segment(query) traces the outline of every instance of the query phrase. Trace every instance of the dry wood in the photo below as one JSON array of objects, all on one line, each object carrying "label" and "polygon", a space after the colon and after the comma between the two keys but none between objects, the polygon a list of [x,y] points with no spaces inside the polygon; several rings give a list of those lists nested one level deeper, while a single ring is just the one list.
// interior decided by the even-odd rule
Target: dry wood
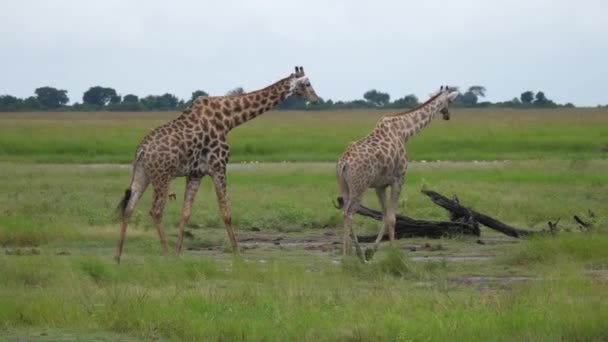
[{"label": "dry wood", "polygon": [[421,190],[425,195],[429,196],[434,203],[446,209],[451,213],[451,217],[461,219],[463,218],[473,220],[485,226],[503,233],[503,234],[514,237],[520,237],[528,235],[537,234],[538,232],[515,228],[487,215],[470,209],[461,205],[460,204],[457,199],[451,200],[444,196],[436,192],[429,190]]},{"label": "dry wood", "polygon": [[[478,225],[474,222],[444,221],[434,221],[418,220],[402,215],[396,215],[395,235],[396,239],[412,237],[421,237],[438,238],[446,236],[463,235],[471,235],[480,236],[480,231]],[[360,205],[356,213],[379,221],[383,220],[381,212]],[[378,235],[357,236],[360,242],[374,242]],[[338,196],[336,208],[340,209],[343,205],[343,199]],[[384,234],[383,240],[388,240],[388,234]]]}]

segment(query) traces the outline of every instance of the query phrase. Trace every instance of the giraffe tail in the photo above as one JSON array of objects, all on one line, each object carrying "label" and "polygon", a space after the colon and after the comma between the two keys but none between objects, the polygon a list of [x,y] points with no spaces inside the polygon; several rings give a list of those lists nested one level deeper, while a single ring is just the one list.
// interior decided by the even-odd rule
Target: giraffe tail
[{"label": "giraffe tail", "polygon": [[340,196],[338,198],[338,202],[341,203],[340,199],[344,200],[348,200],[349,194],[349,190],[348,185],[345,178],[347,173],[347,164],[345,163],[343,164],[339,164],[336,171],[337,179],[339,187],[340,192]]},{"label": "giraffe tail", "polygon": [[119,203],[116,210],[118,214],[121,219],[124,219],[125,213],[126,208],[131,197],[132,193],[131,189],[127,189],[123,197]]}]

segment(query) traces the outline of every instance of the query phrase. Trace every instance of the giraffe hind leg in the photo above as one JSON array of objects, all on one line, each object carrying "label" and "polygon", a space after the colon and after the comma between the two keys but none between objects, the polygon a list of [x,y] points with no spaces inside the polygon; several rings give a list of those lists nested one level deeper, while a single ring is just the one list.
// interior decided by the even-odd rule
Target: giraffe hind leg
[{"label": "giraffe hind leg", "polygon": [[351,250],[350,242],[352,241],[354,245],[356,252],[357,256],[361,259],[362,262],[365,262],[365,257],[358,242],[358,238],[354,232],[352,225],[354,215],[360,204],[361,199],[363,194],[360,193],[345,200],[344,213],[343,211],[344,219],[344,225],[343,248],[343,254],[350,254]]}]

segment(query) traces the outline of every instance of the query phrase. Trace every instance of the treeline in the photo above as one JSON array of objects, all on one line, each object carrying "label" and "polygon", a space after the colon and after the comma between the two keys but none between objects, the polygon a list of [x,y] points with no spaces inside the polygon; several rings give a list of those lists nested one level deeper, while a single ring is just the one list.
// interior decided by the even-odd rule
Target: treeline
[{"label": "treeline", "polygon": [[[35,89],[33,96],[23,99],[10,95],[0,95],[0,111],[6,112],[13,111],[158,111],[171,111],[184,109],[196,98],[200,96],[209,96],[205,91],[199,90],[193,92],[190,99],[179,99],[175,95],[167,93],[160,95],[149,95],[141,98],[133,94],[119,95],[115,89],[108,87],[95,86],[88,89],[82,96],[82,101],[69,105],[68,91],[46,86]],[[307,106],[305,98],[292,96],[277,107],[278,110],[329,110],[352,109],[367,109],[372,108],[389,109],[412,108],[420,104],[420,100],[413,93],[391,101],[390,94],[373,89],[364,93],[362,99],[347,101],[320,100],[319,104],[312,106]],[[551,100],[543,92],[524,91],[520,96],[508,101],[492,103],[488,101],[482,101],[485,96],[486,88],[482,86],[471,86],[458,97],[452,105],[454,107],[474,108],[479,107],[536,108],[574,107],[573,103],[558,104]],[[229,91],[226,95],[237,95],[245,92],[243,88],[238,87]]]}]

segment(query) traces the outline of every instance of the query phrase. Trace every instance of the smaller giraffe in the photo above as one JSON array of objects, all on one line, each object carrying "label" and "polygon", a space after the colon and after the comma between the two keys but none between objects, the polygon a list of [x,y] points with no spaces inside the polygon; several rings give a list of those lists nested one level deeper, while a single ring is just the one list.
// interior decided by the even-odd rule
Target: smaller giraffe
[{"label": "smaller giraffe", "polygon": [[[441,112],[445,121],[450,119],[448,105],[460,94],[452,88],[442,86],[428,101],[414,109],[398,113],[385,115],[378,122],[372,132],[362,139],[352,143],[342,155],[337,164],[337,178],[341,196],[344,201],[343,212],[344,222],[343,253],[347,254],[351,252],[350,240],[353,240],[358,257],[364,262],[366,261],[352,228],[352,219],[360,204],[364,192],[369,188],[374,188],[382,209],[384,223],[379,232],[374,245],[376,251],[385,231],[388,228],[391,245],[395,235],[395,211],[402,188],[408,163],[404,144],[414,135],[429,124],[437,112]],[[386,202],[386,189],[390,186],[391,190],[388,206]]]}]

